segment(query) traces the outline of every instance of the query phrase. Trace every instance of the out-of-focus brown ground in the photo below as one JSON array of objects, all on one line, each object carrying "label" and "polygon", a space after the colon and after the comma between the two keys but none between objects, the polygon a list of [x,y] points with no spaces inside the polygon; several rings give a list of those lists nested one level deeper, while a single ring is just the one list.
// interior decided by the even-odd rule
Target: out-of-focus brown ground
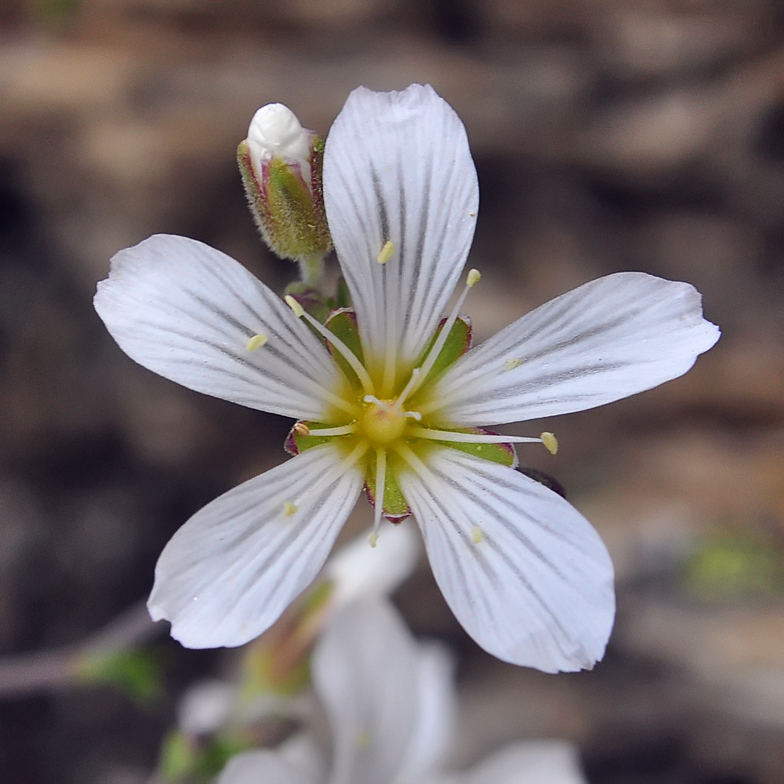
[{"label": "out-of-focus brown ground", "polygon": [[[511,738],[558,735],[580,743],[591,782],[606,784],[775,784],[784,780],[784,181],[784,12],[775,1],[516,0],[269,0],[6,0],[0,12],[0,570],[0,653],[20,653],[78,640],[147,593],[159,549],[187,516],[221,491],[279,461],[288,422],[191,393],[136,366],[115,347],[91,309],[91,295],[113,252],[158,231],[190,235],[223,249],[281,291],[294,269],[270,256],[255,236],[234,164],[234,149],[257,106],[279,100],[296,110],[305,125],[324,133],[353,86],[393,89],[430,81],[466,123],[480,177],[482,208],[471,262],[485,276],[467,305],[479,340],[546,299],[604,273],[633,268],[694,283],[704,294],[706,315],[723,329],[722,341],[684,378],[612,406],[535,426],[556,431],[562,446],[556,458],[534,449],[521,450],[522,461],[555,475],[605,538],[617,566],[619,618],[606,660],[590,674],[547,676],[501,664],[478,650],[451,617],[424,566],[398,598],[415,631],[445,637],[459,652],[463,716],[454,764],[463,765]],[[166,642],[171,695],[147,709],[109,690],[94,689],[0,704],[0,778],[13,784],[144,782],[155,760],[160,735],[171,722],[174,696],[188,680],[220,667],[221,654],[186,652]],[[349,532],[363,525],[360,511]]]}]

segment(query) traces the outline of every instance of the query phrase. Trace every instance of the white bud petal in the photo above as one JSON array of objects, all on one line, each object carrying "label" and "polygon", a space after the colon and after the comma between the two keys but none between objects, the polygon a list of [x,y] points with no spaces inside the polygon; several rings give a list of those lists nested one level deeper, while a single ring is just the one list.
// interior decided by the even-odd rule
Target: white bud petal
[{"label": "white bud petal", "polygon": [[307,181],[309,170],[311,139],[311,133],[303,128],[295,114],[287,107],[279,103],[272,103],[264,106],[257,110],[250,123],[247,140],[256,173],[261,173],[261,162],[273,156],[277,156],[289,161],[298,163],[303,167],[302,172]]}]

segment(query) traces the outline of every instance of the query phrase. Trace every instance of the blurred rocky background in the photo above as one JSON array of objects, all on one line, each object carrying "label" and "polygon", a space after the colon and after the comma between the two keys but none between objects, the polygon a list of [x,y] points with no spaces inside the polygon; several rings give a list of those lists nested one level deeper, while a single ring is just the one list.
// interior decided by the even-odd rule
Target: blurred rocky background
[{"label": "blurred rocky background", "polygon": [[[280,291],[295,271],[269,255],[254,234],[233,154],[256,107],[275,100],[294,108],[305,125],[324,134],[353,86],[393,89],[428,81],[454,106],[466,125],[479,172],[482,205],[472,260],[485,276],[467,304],[479,340],[539,303],[599,275],[631,268],[693,283],[704,295],[706,316],[723,327],[723,339],[686,377],[622,403],[535,426],[556,431],[562,446],[556,458],[530,446],[521,460],[556,477],[608,542],[618,571],[619,620],[605,661],[589,674],[547,676],[501,664],[477,649],[450,615],[424,566],[397,598],[416,633],[442,637],[458,651],[463,720],[454,764],[463,765],[512,738],[556,736],[579,743],[591,784],[780,784],[784,775],[784,6],[770,0],[1,0],[0,25],[0,655],[26,654],[79,641],[147,595],[157,554],[178,525],[212,497],[279,461],[289,422],[191,393],[138,367],[118,350],[91,308],[91,296],[113,253],[159,230],[202,239],[239,259]],[[13,784],[135,784],[147,781],[183,686],[224,666],[226,653],[184,651],[162,633],[155,644],[167,688],[142,704],[110,686],[62,689],[0,701],[0,780]]]}]

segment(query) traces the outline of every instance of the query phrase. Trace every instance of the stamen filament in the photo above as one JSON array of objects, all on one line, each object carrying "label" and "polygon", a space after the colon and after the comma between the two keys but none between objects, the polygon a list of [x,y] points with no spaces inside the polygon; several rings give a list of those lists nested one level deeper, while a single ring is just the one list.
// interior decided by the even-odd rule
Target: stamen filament
[{"label": "stamen filament", "polygon": [[412,426],[407,431],[409,435],[421,438],[442,441],[461,443],[542,443],[544,439],[510,435],[465,433]]},{"label": "stamen filament", "polygon": [[406,386],[400,394],[394,404],[393,409],[396,413],[402,409],[402,405],[410,394],[417,380],[421,374],[421,370],[418,368],[412,369],[411,377]]},{"label": "stamen filament", "polygon": [[376,476],[374,502],[374,519],[373,532],[371,535],[371,546],[375,546],[375,541],[377,540],[380,523],[383,512],[383,508],[385,491],[387,455],[385,448],[376,448]]},{"label": "stamen filament", "polygon": [[354,433],[357,426],[355,422],[347,425],[330,428],[316,429],[310,429],[307,435],[311,436],[326,437],[346,435]]},{"label": "stamen filament", "polygon": [[415,473],[425,480],[432,474],[423,461],[419,458],[409,446],[402,442],[396,442],[393,447],[396,453],[405,460]]},{"label": "stamen filament", "polygon": [[[367,371],[347,345],[313,317],[291,296],[287,296],[286,301],[298,317],[303,318],[340,352],[357,375],[366,393],[371,393],[375,390],[373,383]],[[295,308],[292,302],[299,306]]]},{"label": "stamen filament", "polygon": [[488,370],[479,373],[473,377],[468,379],[461,379],[461,387],[441,396],[434,398],[418,407],[422,414],[429,414],[449,406],[454,398],[465,394],[465,387],[474,385],[479,386],[506,372],[513,370],[520,366],[524,360],[517,358],[505,360],[500,366],[493,366]]},{"label": "stamen filament", "polygon": [[352,418],[356,419],[360,416],[361,412],[357,406],[353,405],[339,396],[331,392],[319,384],[314,383],[319,395],[326,401],[335,407],[349,414]]},{"label": "stamen filament", "polygon": [[472,269],[468,274],[466,286],[454,306],[437,338],[422,364],[418,369],[420,372],[414,380],[408,393],[412,394],[426,378],[436,361],[445,344],[470,289],[478,282],[480,275],[476,270]]}]

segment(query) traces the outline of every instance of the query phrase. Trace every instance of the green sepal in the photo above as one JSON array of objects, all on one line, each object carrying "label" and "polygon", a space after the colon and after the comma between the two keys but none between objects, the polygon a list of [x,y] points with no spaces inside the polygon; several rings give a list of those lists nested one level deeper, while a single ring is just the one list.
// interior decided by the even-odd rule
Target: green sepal
[{"label": "green sepal", "polygon": [[[435,381],[442,373],[468,351],[471,345],[472,335],[472,329],[470,319],[459,314],[440,352],[426,378],[420,385],[420,389]],[[445,317],[441,322],[414,366],[419,367],[424,361],[446,323]]]},{"label": "green sepal", "polygon": [[[385,480],[385,487],[382,513],[384,517],[394,523],[399,522],[411,515],[411,510],[397,480],[394,463],[394,457],[389,454]],[[367,466],[365,474],[365,492],[371,504],[375,507],[376,467],[376,461],[372,453],[367,462]]]},{"label": "green sepal", "polygon": [[348,286],[342,274],[337,281],[336,295],[333,301],[333,306],[335,309],[350,308],[352,307],[352,302]]},{"label": "green sepal", "polygon": [[[517,467],[517,455],[512,443],[476,443],[444,441],[433,440],[432,442],[458,450],[479,458],[510,467]],[[482,428],[462,428],[458,429],[450,428],[451,432],[478,434],[496,434]]]},{"label": "green sepal", "polygon": [[241,142],[237,151],[237,159],[244,186],[252,212],[265,242],[275,254],[283,258],[295,260],[321,258],[331,250],[332,244],[325,213],[321,185],[324,142],[320,137],[314,135],[311,144],[311,182],[307,184],[302,177],[298,165],[293,165],[282,158],[274,156],[263,162],[263,172],[254,171],[248,141]]},{"label": "green sepal", "polygon": [[290,431],[284,443],[284,449],[290,454],[295,456],[308,449],[330,442],[334,442],[335,437],[327,436],[303,436],[296,432],[296,426],[300,424],[304,424],[310,429],[323,429],[335,426],[322,423],[307,421],[298,421]]},{"label": "green sepal", "polygon": [[[333,312],[325,322],[325,327],[344,343],[354,354],[362,365],[364,365],[364,356],[359,333],[356,316],[353,310],[342,308]],[[342,354],[327,343],[327,347],[331,354],[333,359],[340,368],[353,387],[358,390],[362,388],[361,382]]]}]

